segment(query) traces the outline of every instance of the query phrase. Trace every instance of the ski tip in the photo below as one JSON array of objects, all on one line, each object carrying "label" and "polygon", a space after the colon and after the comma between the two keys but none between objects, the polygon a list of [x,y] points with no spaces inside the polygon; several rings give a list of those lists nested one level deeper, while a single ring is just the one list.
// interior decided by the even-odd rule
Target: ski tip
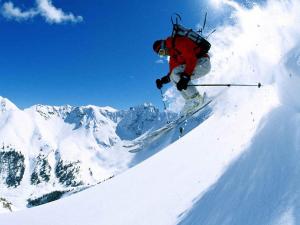
[{"label": "ski tip", "polygon": [[259,82],[257,86],[259,87],[257,88],[261,88],[262,84]]}]

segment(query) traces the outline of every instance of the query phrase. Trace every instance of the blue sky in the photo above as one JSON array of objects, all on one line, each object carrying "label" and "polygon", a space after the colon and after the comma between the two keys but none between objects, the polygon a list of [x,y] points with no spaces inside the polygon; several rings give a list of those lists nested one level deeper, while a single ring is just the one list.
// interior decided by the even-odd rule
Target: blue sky
[{"label": "blue sky", "polygon": [[[68,1],[64,0],[34,0],[30,1],[13,0],[9,1],[1,1],[2,13],[0,20],[0,96],[6,97],[22,108],[37,104],[62,105],[66,104],[75,105],[85,105],[90,104],[102,106],[111,106],[119,109],[123,109],[146,102],[152,102],[161,108],[160,95],[154,84],[155,79],[167,73],[169,65],[155,63],[159,59],[152,51],[152,44],[154,40],[168,36],[171,31],[170,17],[173,12],[179,12],[183,16],[185,24],[191,27],[195,26],[202,18],[207,10],[210,16],[208,22],[212,26],[219,22],[220,17],[217,17],[208,4],[193,0],[160,0],[147,1],[133,0],[127,1],[89,0],[85,1],[79,0]],[[60,14],[56,15],[54,10],[61,9]]]}]

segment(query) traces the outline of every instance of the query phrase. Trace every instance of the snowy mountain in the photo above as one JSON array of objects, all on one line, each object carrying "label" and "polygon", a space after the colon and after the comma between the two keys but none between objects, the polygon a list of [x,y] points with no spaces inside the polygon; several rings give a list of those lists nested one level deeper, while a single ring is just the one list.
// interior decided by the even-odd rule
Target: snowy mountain
[{"label": "snowy mountain", "polygon": [[[31,207],[45,203],[79,191],[91,186],[109,179],[139,162],[128,150],[124,145],[136,146],[132,141],[146,132],[161,126],[166,123],[165,114],[160,112],[151,103],[131,108],[127,111],[121,111],[108,107],[85,106],[81,107],[64,106],[60,107],[52,106],[36,105],[24,110],[19,109],[7,99],[1,97],[0,120],[0,170],[1,190],[0,194],[2,205],[10,205],[10,209],[21,209],[25,207]],[[1,207],[5,212],[9,207]]]},{"label": "snowy mountain", "polygon": [[[263,6],[255,5],[251,8],[244,8],[234,1],[223,1],[232,11],[233,22],[220,26],[211,38],[213,72],[199,81],[205,83],[226,83],[263,82],[263,88],[205,88],[208,96],[218,95],[204,119],[198,118],[198,126],[177,141],[167,146],[167,139],[173,134],[169,134],[150,144],[148,148],[135,154],[133,160],[145,160],[152,152],[156,154],[132,168],[110,180],[64,199],[27,210],[0,215],[0,220],[3,224],[16,225],[75,225],[128,225],[132,224],[147,225],[257,225],[291,225],[300,224],[300,196],[299,192],[300,184],[300,102],[299,98],[300,82],[300,31],[296,23],[300,21],[300,4],[298,0],[289,1],[267,1]],[[174,97],[175,89],[169,89],[166,93]],[[162,151],[157,151],[155,146],[166,146]]]}]

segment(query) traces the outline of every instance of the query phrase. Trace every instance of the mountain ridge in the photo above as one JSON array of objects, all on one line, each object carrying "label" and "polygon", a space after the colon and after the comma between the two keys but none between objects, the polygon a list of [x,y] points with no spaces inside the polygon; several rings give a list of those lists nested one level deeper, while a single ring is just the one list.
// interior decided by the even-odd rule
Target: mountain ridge
[{"label": "mountain ridge", "polygon": [[[0,154],[0,181],[6,188],[2,188],[1,195],[6,206],[10,203],[10,209],[21,209],[25,207],[33,207],[78,191],[108,179],[132,166],[131,161],[134,157],[123,145],[124,140],[127,143],[148,131],[162,125],[166,122],[165,114],[161,112],[151,104],[147,103],[125,110],[118,110],[111,107],[101,107],[90,105],[78,107],[68,105],[62,106],[52,106],[38,104],[22,110],[18,108],[6,98],[0,97],[0,141],[1,145]],[[126,131],[131,134],[126,136]]]}]

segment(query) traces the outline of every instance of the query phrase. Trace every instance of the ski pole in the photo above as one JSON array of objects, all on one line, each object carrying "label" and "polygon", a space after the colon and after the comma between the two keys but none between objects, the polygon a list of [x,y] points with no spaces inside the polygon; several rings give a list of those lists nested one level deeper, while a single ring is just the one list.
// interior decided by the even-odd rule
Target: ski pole
[{"label": "ski pole", "polygon": [[162,100],[164,107],[164,111],[166,115],[167,121],[168,124],[169,122],[169,117],[168,116],[166,104],[164,100],[164,96],[161,88],[160,91],[160,92]]},{"label": "ski pole", "polygon": [[192,84],[187,86],[225,86],[229,87],[236,86],[242,86],[247,87],[245,86],[252,87],[257,87],[259,88],[263,85],[260,83],[256,84]]}]

